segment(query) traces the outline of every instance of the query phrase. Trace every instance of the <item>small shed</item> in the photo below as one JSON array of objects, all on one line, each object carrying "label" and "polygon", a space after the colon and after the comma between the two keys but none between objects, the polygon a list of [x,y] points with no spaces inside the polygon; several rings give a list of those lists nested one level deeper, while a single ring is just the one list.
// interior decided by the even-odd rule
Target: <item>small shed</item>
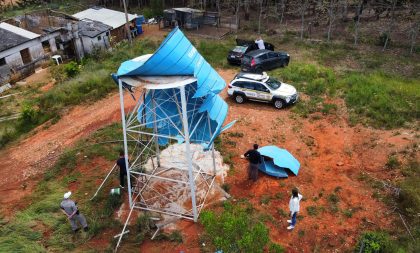
[{"label": "small shed", "polygon": [[188,29],[196,29],[203,25],[204,19],[204,11],[198,10],[199,9],[185,8],[175,8],[171,9],[175,12],[175,18],[178,24],[178,26]]}]

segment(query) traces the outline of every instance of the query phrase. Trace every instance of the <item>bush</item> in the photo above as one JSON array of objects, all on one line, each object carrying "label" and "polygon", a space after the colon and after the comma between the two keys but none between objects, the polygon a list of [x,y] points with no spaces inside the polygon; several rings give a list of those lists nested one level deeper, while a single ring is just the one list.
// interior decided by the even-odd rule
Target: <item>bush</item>
[{"label": "bush", "polygon": [[400,167],[401,164],[400,163],[397,157],[392,155],[388,157],[388,160],[386,164],[386,167],[390,169],[395,169],[399,167]]},{"label": "bush", "polygon": [[264,247],[270,242],[268,229],[264,224],[260,222],[244,208],[243,208],[238,205],[233,205],[227,202],[226,201],[225,208],[221,214],[217,214],[211,211],[206,211],[202,213],[200,220],[203,225],[206,232],[217,249],[227,253],[232,252],[264,252]]},{"label": "bush", "polygon": [[70,78],[75,77],[80,71],[79,65],[76,62],[72,61],[64,65],[64,70],[66,74],[67,77]]},{"label": "bush", "polygon": [[389,235],[383,232],[364,232],[358,242],[356,247],[355,252],[372,253],[381,253],[396,252],[395,246],[393,244],[389,237]]}]

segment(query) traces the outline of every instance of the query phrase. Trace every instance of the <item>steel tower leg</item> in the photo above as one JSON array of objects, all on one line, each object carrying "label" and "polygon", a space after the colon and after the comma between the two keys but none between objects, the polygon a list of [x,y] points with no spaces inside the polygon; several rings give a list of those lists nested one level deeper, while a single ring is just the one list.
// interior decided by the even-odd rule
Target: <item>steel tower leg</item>
[{"label": "steel tower leg", "polygon": [[133,204],[132,201],[131,184],[129,167],[128,160],[128,148],[127,141],[126,124],[124,106],[124,99],[122,86],[122,82],[120,79],[118,80],[119,86],[120,99],[121,113],[122,121],[123,135],[124,145],[125,161],[127,178],[127,182],[128,196],[130,208],[132,208]]},{"label": "steel tower leg", "polygon": [[184,131],[184,135],[186,147],[186,157],[188,165],[189,180],[190,184],[191,192],[192,210],[193,212],[194,222],[197,222],[198,216],[196,202],[195,188],[195,184],[192,169],[192,164],[190,152],[190,141],[189,130],[187,114],[187,104],[185,90],[185,86],[181,86],[180,89],[181,103],[182,111],[183,123]]}]

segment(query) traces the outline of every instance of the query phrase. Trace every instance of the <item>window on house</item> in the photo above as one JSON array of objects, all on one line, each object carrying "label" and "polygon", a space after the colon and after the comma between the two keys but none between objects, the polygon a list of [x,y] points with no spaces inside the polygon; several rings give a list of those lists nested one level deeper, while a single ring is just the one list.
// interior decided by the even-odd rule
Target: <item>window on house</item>
[{"label": "window on house", "polygon": [[110,35],[109,32],[106,32],[106,36],[110,37],[108,36]]},{"label": "window on house", "polygon": [[2,66],[6,65],[6,63],[5,58],[1,58],[0,61],[0,66]]},{"label": "window on house", "polygon": [[101,40],[101,36],[99,36],[97,38],[99,42]]}]

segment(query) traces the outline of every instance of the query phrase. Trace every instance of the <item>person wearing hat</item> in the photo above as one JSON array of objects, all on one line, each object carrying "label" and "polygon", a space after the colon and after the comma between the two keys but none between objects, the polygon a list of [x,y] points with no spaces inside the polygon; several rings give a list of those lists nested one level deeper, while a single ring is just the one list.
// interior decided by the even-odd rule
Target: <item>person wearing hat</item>
[{"label": "person wearing hat", "polygon": [[79,223],[83,227],[84,231],[88,231],[88,226],[86,220],[86,219],[83,214],[80,213],[77,207],[77,203],[70,199],[70,197],[72,193],[69,191],[64,194],[64,198],[61,203],[60,207],[62,211],[67,217],[70,222],[71,226],[72,229],[74,233],[78,232],[80,229],[77,223]]}]

